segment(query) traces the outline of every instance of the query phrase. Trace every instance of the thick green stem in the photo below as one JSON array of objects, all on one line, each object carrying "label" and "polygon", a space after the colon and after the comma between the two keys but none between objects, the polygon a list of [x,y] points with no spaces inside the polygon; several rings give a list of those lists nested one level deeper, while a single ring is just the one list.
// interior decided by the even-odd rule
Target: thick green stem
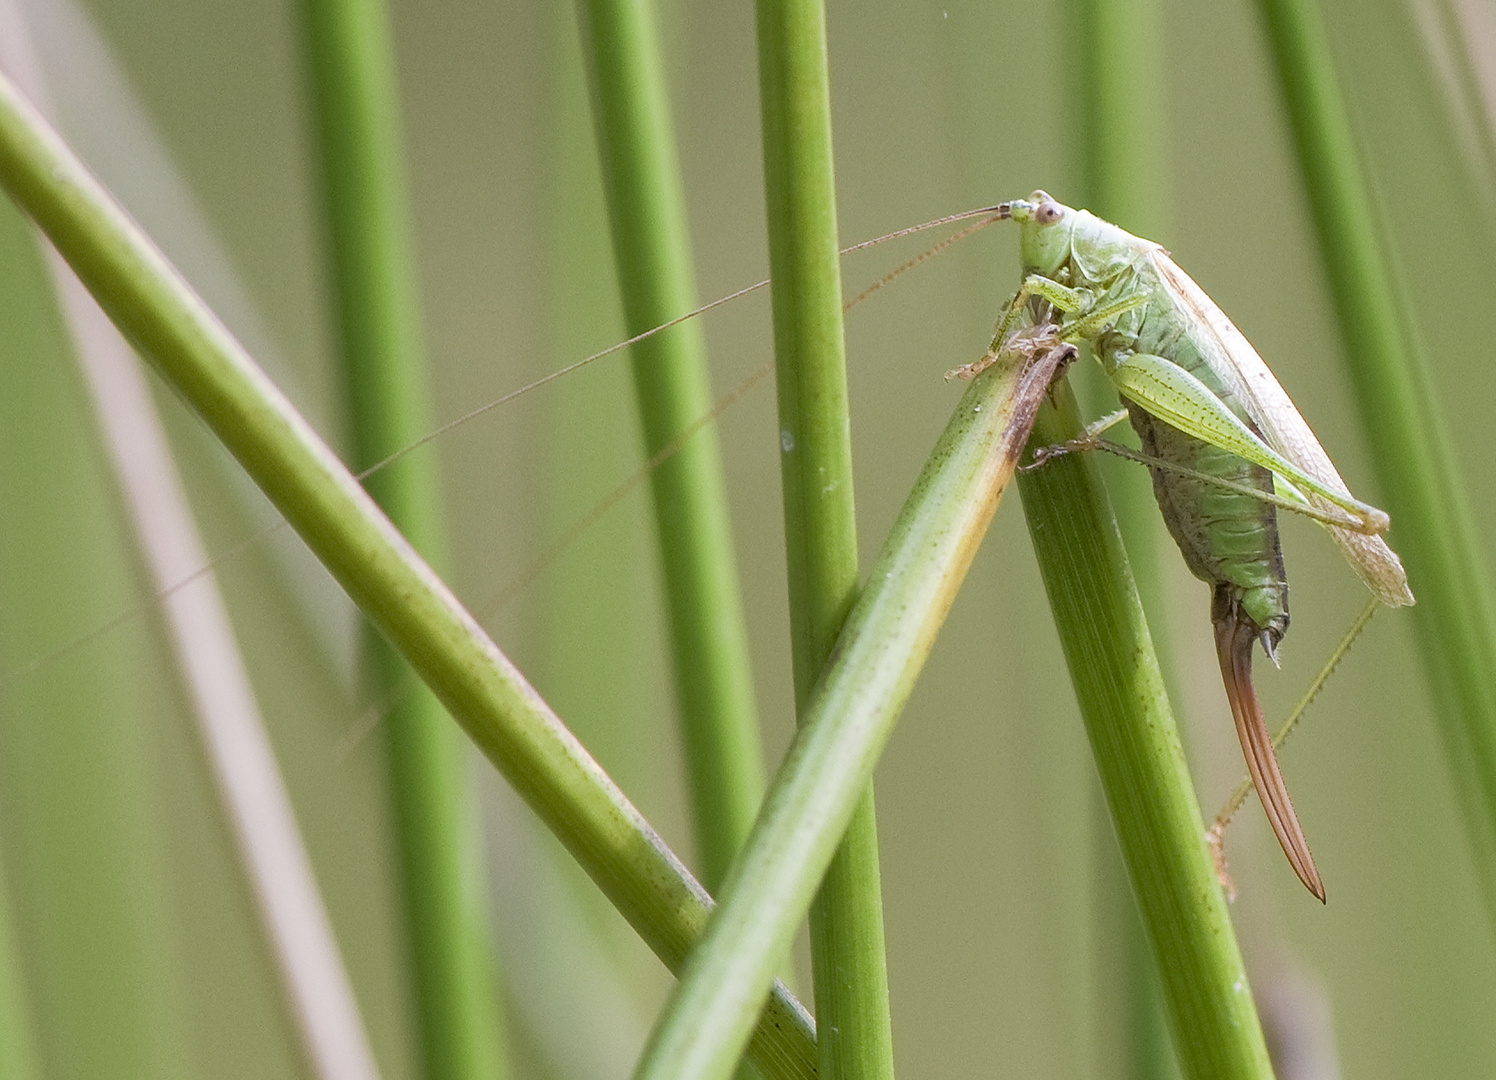
[{"label": "thick green stem", "polygon": [[[806,703],[857,592],[857,556],[824,15],[822,0],[757,0],[760,89],[792,647],[797,713],[804,723]],[[827,1080],[883,1080],[894,1076],[874,802],[870,785],[828,870],[810,919],[816,1007],[821,1037],[821,1074]]]},{"label": "thick green stem", "polygon": [[[704,883],[715,890],[750,828],[762,795],[764,774],[748,651],[716,427],[708,424],[651,474],[655,513],[668,601],[675,677]],[[684,201],[652,8],[648,0],[582,0],[578,3],[619,284],[630,337],[695,309]],[[652,457],[710,410],[713,404],[701,325],[693,320],[635,345],[630,350],[647,454]]]},{"label": "thick green stem", "polygon": [[[1237,944],[1204,837],[1204,827],[1120,536],[1091,455],[1068,455],[1020,477],[1020,489],[1037,556],[1122,853],[1162,981],[1177,1060],[1187,1080],[1272,1080],[1271,1068]],[[1034,446],[1062,444],[1079,433],[1080,424],[1069,388],[1062,383],[1053,394],[1060,407],[1042,409],[1032,437]]]},{"label": "thick green stem", "polygon": [[1327,35],[1317,10],[1309,0],[1263,0],[1261,6],[1293,129],[1298,156],[1345,347],[1348,368],[1371,454],[1393,520],[1392,539],[1406,557],[1409,583],[1418,601],[1412,613],[1423,662],[1438,707],[1435,711],[1492,917],[1496,919],[1496,681],[1496,598],[1476,534],[1459,465],[1434,396],[1430,376],[1389,269],[1371,195],[1360,166]]},{"label": "thick green stem", "polygon": [[[377,463],[430,430],[414,269],[405,210],[392,47],[381,0],[307,0],[303,8],[330,259],[330,275],[355,469]],[[365,651],[373,698],[391,702],[383,718],[420,1042],[426,1077],[483,1080],[505,1074],[494,952],[484,900],[482,861],[472,820],[476,801],[467,775],[463,742],[429,689],[411,684],[409,668],[387,641],[370,630]],[[434,458],[412,454],[370,478],[369,491],[413,546],[439,567],[446,559]]]},{"label": "thick green stem", "polygon": [[830,661],[803,711],[803,724],[769,792],[754,829],[723,890],[722,903],[687,966],[646,1049],[635,1080],[721,1080],[731,1072],[774,970],[861,800],[861,794],[987,526],[1055,365],[1019,367],[1010,360],[977,379],[966,393],[910,495],[837,642]]},{"label": "thick green stem", "polygon": [[[706,924],[712,901],[656,833],[382,513],[335,456],[165,259],[4,77],[0,75],[0,183],[44,231],[117,326],[210,427],[359,606],[390,641],[668,967],[678,970]],[[752,1045],[754,1060],[768,1077],[810,1077],[816,1066],[811,1020],[791,995],[775,986]]]}]

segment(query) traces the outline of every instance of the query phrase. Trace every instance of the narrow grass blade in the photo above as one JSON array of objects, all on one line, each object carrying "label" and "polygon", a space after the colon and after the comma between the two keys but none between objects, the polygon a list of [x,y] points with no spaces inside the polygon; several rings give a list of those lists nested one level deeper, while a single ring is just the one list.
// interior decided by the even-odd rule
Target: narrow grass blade
[{"label": "narrow grass blade", "polygon": [[[1078,0],[1087,75],[1081,86],[1084,121],[1085,206],[1100,216],[1140,236],[1163,237],[1165,159],[1162,5],[1158,0]],[[1147,470],[1109,461],[1103,467],[1146,611],[1152,614],[1164,608],[1159,565],[1163,531]],[[1093,365],[1082,368],[1096,394],[1081,394],[1083,403],[1091,407],[1093,396],[1108,413],[1117,407],[1116,392]]]},{"label": "narrow grass blade", "polygon": [[[1158,0],[1077,0],[1086,78],[1078,81],[1084,116],[1085,205],[1098,215],[1144,237],[1165,237],[1167,153],[1163,3]],[[1096,861],[1093,882],[1097,936],[1096,1044],[1092,1060],[1125,1064],[1116,1075],[1134,1080],[1164,1080],[1176,1074],[1163,1031],[1162,1008],[1144,936],[1119,857],[1111,828],[1103,824],[1095,838]],[[1174,556],[1165,535],[1147,471],[1125,462],[1104,462],[1102,468],[1151,633],[1167,681],[1171,672],[1162,559]],[[1115,393],[1094,364],[1086,367],[1094,393],[1081,396],[1088,405],[1099,397],[1102,410],[1115,409]],[[1107,814],[1099,807],[1092,820],[1103,823]]]},{"label": "narrow grass blade", "polygon": [[1164,12],[1161,0],[1076,0],[1080,17],[1087,76],[1083,83],[1085,181],[1087,205],[1095,212],[1140,236],[1159,236],[1166,199],[1164,168],[1159,159],[1165,148],[1165,97]]},{"label": "narrow grass blade", "polygon": [[[757,7],[760,94],[774,330],[792,658],[798,719],[806,724],[808,700],[857,593],[857,553],[824,15],[822,0],[759,0]],[[874,801],[870,784],[829,869],[810,917],[812,961],[821,1044],[821,1072],[825,1080],[883,1080],[894,1075]]]},{"label": "narrow grass blade", "polygon": [[[714,423],[696,434],[650,476],[667,596],[676,687],[692,796],[694,830],[705,884],[715,890],[752,825],[764,784],[763,761],[720,452]],[[698,306],[692,281],[683,192],[651,4],[646,0],[581,0],[578,5],[620,290],[630,336],[662,324]],[[631,357],[647,455],[653,456],[713,407],[702,328],[693,320],[632,346]]]},{"label": "narrow grass blade", "polygon": [[[196,295],[12,86],[0,76],[0,183],[43,229],[118,327],[208,424],[360,607],[402,653],[478,745],[568,848],[662,960],[678,969],[705,926],[712,902],[677,858],[388,520],[343,466]],[[754,1060],[770,1078],[814,1075],[813,1029],[808,1016],[782,987],[773,989],[753,1047]]]},{"label": "narrow grass blade", "polygon": [[1347,365],[1371,456],[1393,520],[1392,539],[1405,556],[1410,586],[1419,601],[1411,612],[1424,665],[1438,707],[1435,711],[1492,917],[1496,919],[1496,682],[1496,597],[1474,527],[1460,465],[1450,445],[1425,360],[1416,342],[1385,254],[1371,194],[1363,176],[1326,32],[1316,7],[1308,0],[1262,0],[1261,8],[1281,82],[1318,239],[1345,346]]},{"label": "narrow grass blade", "polygon": [[[304,0],[302,12],[321,179],[322,212],[329,243],[330,283],[355,468],[361,471],[431,430],[414,270],[408,235],[392,49],[386,13],[380,0]],[[432,1080],[490,1080],[505,1074],[494,948],[487,920],[481,853],[472,824],[476,810],[462,740],[427,687],[408,688],[409,668],[387,642],[371,629],[364,648],[372,698],[392,702],[382,719],[399,851],[399,869],[424,1071]],[[369,479],[368,489],[392,521],[426,559],[440,567],[445,561],[445,542],[434,458],[427,454],[407,456]]]},{"label": "narrow grass blade", "polygon": [[1036,364],[1020,364],[1012,354],[972,383],[921,473],[837,642],[832,659],[805,707],[803,724],[769,792],[755,828],[723,890],[722,904],[688,963],[636,1071],[636,1080],[722,1080],[731,1073],[770,981],[774,967],[811,900],[915,680],[1012,471],[1036,409],[1065,350],[1051,350]]},{"label": "narrow grass blade", "polygon": [[[1163,985],[1177,1061],[1186,1080],[1271,1080],[1272,1072],[1237,944],[1205,841],[1204,827],[1119,533],[1091,455],[1068,455],[1020,477],[1020,488],[1034,546],[1125,863]],[[1081,426],[1067,385],[1054,390],[1060,409],[1042,408],[1032,436],[1035,447],[1062,443],[1077,435]]]}]

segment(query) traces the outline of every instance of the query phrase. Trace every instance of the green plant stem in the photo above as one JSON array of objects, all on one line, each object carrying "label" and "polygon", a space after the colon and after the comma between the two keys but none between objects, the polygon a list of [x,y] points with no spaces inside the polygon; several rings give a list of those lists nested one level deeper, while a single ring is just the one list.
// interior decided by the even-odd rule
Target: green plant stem
[{"label": "green plant stem", "polygon": [[[1164,236],[1166,119],[1163,5],[1159,0],[1079,0],[1085,76],[1079,85],[1084,114],[1084,170],[1087,205],[1100,216],[1144,237]],[[1135,1080],[1162,1080],[1175,1074],[1166,1039],[1158,1036],[1163,1027],[1162,1007],[1142,930],[1119,857],[1103,849],[1116,846],[1108,824],[1099,829],[1092,849],[1098,853],[1093,881],[1098,946],[1106,961],[1098,956],[1097,1015],[1110,1038],[1099,1038],[1093,1060],[1107,1062],[1107,1072]],[[1102,467],[1138,591],[1166,678],[1171,672],[1162,559],[1172,555],[1172,545],[1163,539],[1158,510],[1148,472],[1129,463],[1108,461]],[[1104,392],[1105,410],[1117,407],[1109,382]],[[1091,386],[1107,383],[1093,364]],[[1101,822],[1107,815],[1100,807],[1092,819]]]},{"label": "green plant stem", "polygon": [[2,866],[0,869],[0,1080],[40,1080],[42,1073],[32,1025],[29,1002],[12,921],[12,915]]},{"label": "green plant stem", "polygon": [[1476,534],[1461,473],[1436,402],[1426,361],[1417,345],[1386,258],[1370,192],[1359,165],[1349,118],[1336,81],[1333,57],[1319,12],[1306,0],[1263,0],[1261,8],[1285,97],[1306,190],[1345,347],[1347,365],[1371,456],[1393,520],[1392,538],[1406,556],[1409,582],[1418,602],[1412,614],[1423,663],[1437,706],[1435,711],[1491,916],[1496,919],[1496,681],[1496,598]]},{"label": "green plant stem", "polygon": [[[857,592],[857,553],[824,15],[822,0],[757,0],[757,21],[761,107],[793,672],[799,721],[805,724],[807,703]],[[894,1076],[874,798],[869,782],[809,916],[822,1077],[826,1080],[883,1080]]]},{"label": "green plant stem", "polygon": [[[695,836],[706,886],[715,890],[750,829],[762,795],[765,775],[716,426],[708,424],[651,474],[656,522],[667,594],[676,687],[693,803]],[[580,0],[578,6],[620,290],[630,337],[696,308],[682,187],[652,7],[648,0]],[[653,456],[713,407],[702,328],[693,320],[632,346],[631,356],[647,456]]]},{"label": "green plant stem", "polygon": [[[353,599],[397,649],[668,967],[678,970],[706,924],[712,901],[667,846],[389,521],[346,469],[174,269],[9,82],[0,74],[0,183],[43,230],[126,337],[204,420]],[[754,1060],[768,1077],[808,1077],[814,1075],[814,1032],[809,1017],[789,993],[776,985],[752,1045]]]},{"label": "green plant stem", "polygon": [[1084,173],[1087,203],[1099,214],[1139,235],[1156,236],[1163,218],[1163,167],[1159,158],[1165,146],[1165,119],[1163,5],[1157,0],[1078,0],[1086,75],[1081,88],[1084,123]]},{"label": "green plant stem", "polygon": [[[1084,125],[1084,169],[1086,205],[1100,216],[1140,236],[1155,237],[1162,234],[1163,204],[1164,112],[1162,6],[1159,0],[1079,0],[1086,75],[1081,84]],[[1159,567],[1159,515],[1146,471],[1127,464],[1118,469],[1109,462],[1104,468],[1144,606],[1157,623],[1164,599]],[[1117,408],[1115,390],[1106,382],[1104,393],[1107,411]]]},{"label": "green plant stem", "polygon": [[[1204,838],[1204,827],[1120,536],[1091,455],[1067,455],[1020,477],[1019,487],[1044,582],[1121,850],[1161,979],[1177,1059],[1186,1080],[1271,1080],[1272,1072],[1237,944]],[[1081,426],[1067,384],[1053,391],[1059,408],[1042,408],[1031,439],[1034,446],[1054,445],[1075,437]]]},{"label": "green plant stem", "polygon": [[722,902],[668,1002],[635,1073],[636,1080],[722,1080],[731,1072],[771,977],[835,851],[996,506],[1055,366],[1020,368],[1009,359],[975,380],[963,397],[900,514],[803,713],[803,723],[769,791],[755,827],[722,892]]},{"label": "green plant stem", "polygon": [[[305,0],[303,12],[330,259],[332,301],[336,315],[354,467],[366,469],[430,430],[414,271],[406,223],[392,45],[381,0]],[[463,741],[427,687],[410,687],[409,667],[372,627],[364,645],[373,698],[393,701],[383,718],[399,855],[399,869],[424,1071],[432,1080],[489,1080],[506,1074],[494,967],[495,956],[484,899],[482,860],[473,823],[476,798],[466,771]],[[370,478],[367,489],[413,546],[438,567],[446,560],[434,458],[411,454]]]}]

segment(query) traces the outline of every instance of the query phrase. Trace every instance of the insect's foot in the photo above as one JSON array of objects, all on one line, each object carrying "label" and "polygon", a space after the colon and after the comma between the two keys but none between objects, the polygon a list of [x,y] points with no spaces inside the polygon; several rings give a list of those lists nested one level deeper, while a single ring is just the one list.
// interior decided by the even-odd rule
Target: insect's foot
[{"label": "insect's foot", "polygon": [[1052,459],[1063,455],[1069,452],[1068,444],[1057,444],[1036,449],[1033,454],[1032,459],[1027,463],[1017,466],[1017,471],[1026,473],[1036,470]]},{"label": "insect's foot", "polygon": [[1236,898],[1236,891],[1229,872],[1224,852],[1224,830],[1227,822],[1218,818],[1206,832],[1205,838],[1211,854],[1212,861],[1218,882],[1225,893],[1228,903],[1232,903]]},{"label": "insect's foot", "polygon": [[1065,443],[1042,447],[1035,450],[1031,461],[1026,464],[1018,466],[1018,471],[1025,472],[1035,470],[1053,459],[1072,453],[1097,449],[1101,444],[1101,440],[1094,436],[1088,434],[1080,436]]},{"label": "insect's foot", "polygon": [[979,375],[993,365],[997,359],[997,352],[989,351],[976,361],[947,371],[944,375],[944,380],[949,381],[953,378],[963,381],[969,381]]},{"label": "insect's foot", "polygon": [[[968,381],[978,376],[996,363],[1005,354],[1015,355],[1025,363],[1033,363],[1052,349],[1060,340],[1056,327],[1052,323],[1024,328],[1002,337],[1003,326],[999,325],[999,336],[995,336],[985,353],[977,361],[947,371],[943,377],[948,381],[953,378]],[[1059,378],[1078,352],[1072,346],[1056,371],[1055,378]]]}]

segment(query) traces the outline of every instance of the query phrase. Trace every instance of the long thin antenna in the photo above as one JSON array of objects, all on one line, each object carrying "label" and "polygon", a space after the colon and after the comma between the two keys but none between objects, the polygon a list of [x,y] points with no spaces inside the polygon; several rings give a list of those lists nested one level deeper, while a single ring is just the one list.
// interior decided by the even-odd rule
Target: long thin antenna
[{"label": "long thin antenna", "polygon": [[[592,354],[476,408],[444,424],[357,474],[360,481],[391,465],[408,454],[498,407],[586,366],[723,305],[768,286],[770,279],[764,279],[698,307],[686,313]],[[958,233],[885,276],[846,306],[846,311],[910,268],[989,223],[1007,218],[1007,204],[1000,204],[934,219],[863,241],[841,250],[840,255],[846,256],[888,241],[975,217],[987,216],[989,220]]]},{"label": "long thin antenna", "polygon": [[[949,236],[890,271],[872,283],[844,306],[844,313],[857,305],[910,270],[961,240],[995,222],[1005,219],[1001,216],[990,216]],[[971,214],[957,215],[957,220],[972,216]],[[904,234],[900,233],[879,239],[887,239]],[[951,219],[946,219],[941,223],[948,223]]]},{"label": "long thin antenna", "polygon": [[[485,414],[581,368],[686,321],[768,286],[767,278],[719,298],[678,317],[597,352],[509,392],[446,423],[355,475],[360,482],[395,463],[406,455]],[[217,554],[188,576],[155,592],[72,641],[0,675],[0,688],[33,673],[59,658],[155,608],[209,572],[242,555],[285,526],[284,518],[266,525],[241,542]],[[1008,204],[997,204],[937,218],[856,243],[840,251],[843,257],[909,235],[974,218],[988,219],[961,230],[885,275],[844,305],[847,312],[908,270],[988,224],[1008,217]],[[715,417],[747,388],[736,388],[688,430],[690,434]],[[678,450],[679,438],[654,455],[662,461]],[[746,381],[750,385],[763,376],[761,371]],[[629,487],[638,482],[632,479],[624,483]]]},{"label": "long thin antenna", "polygon": [[[1003,203],[938,218],[863,241],[841,250],[840,255],[845,256],[888,241],[930,229],[947,225],[977,217],[990,216],[993,221],[1006,220],[1010,218],[1010,204]],[[965,234],[957,234],[957,238]]]},{"label": "long thin antenna", "polygon": [[[716,401],[711,409],[693,422],[599,500],[591,509],[570,524],[486,603],[474,611],[480,623],[486,622],[535,581],[564,551],[705,426],[715,420],[774,370],[772,358]],[[1004,216],[992,216],[992,208],[955,215],[862,243],[848,251],[902,235],[980,215],[989,215],[987,219],[953,234],[887,274],[843,305],[844,314],[911,268],[959,240]],[[340,761],[357,748],[412,685],[408,673],[406,681],[363,710],[337,742],[337,757]]]}]

